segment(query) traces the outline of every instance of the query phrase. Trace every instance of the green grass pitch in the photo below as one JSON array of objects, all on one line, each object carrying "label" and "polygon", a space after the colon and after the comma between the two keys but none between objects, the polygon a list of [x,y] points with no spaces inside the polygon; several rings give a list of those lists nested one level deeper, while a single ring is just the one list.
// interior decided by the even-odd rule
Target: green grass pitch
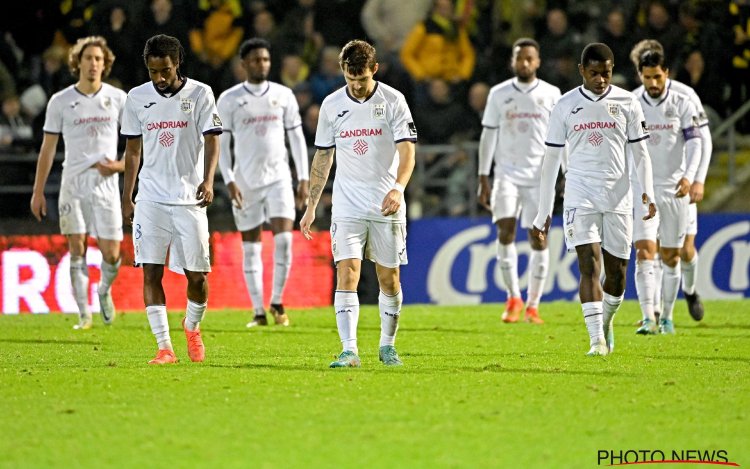
[{"label": "green grass pitch", "polygon": [[675,311],[677,336],[635,336],[638,303],[626,301],[616,318],[616,351],[609,357],[585,357],[589,342],[578,303],[544,303],[541,309],[546,325],[501,324],[499,305],[448,307],[408,305],[403,308],[397,347],[406,366],[398,369],[385,368],[377,361],[379,319],[376,307],[363,307],[358,330],[362,369],[332,370],[327,366],[340,348],[332,308],[290,312],[292,326],[246,330],[247,313],[211,310],[202,324],[208,359],[200,365],[189,362],[178,314],[169,315],[179,365],[155,367],[145,364],[156,352],[145,314],[122,314],[111,328],[103,326],[97,316],[93,330],[73,332],[74,315],[0,316],[0,467],[355,467],[359,468],[424,467],[597,467],[598,450],[692,450],[725,450],[729,461],[750,466],[750,302],[706,301],[706,318],[700,323],[692,322],[681,299]]}]

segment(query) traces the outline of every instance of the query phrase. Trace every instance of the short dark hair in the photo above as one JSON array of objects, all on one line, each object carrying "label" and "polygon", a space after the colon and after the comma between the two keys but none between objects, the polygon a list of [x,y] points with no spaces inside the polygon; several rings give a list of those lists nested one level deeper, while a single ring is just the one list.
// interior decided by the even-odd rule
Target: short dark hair
[{"label": "short dark hair", "polygon": [[537,41],[531,38],[527,38],[523,37],[525,38],[520,38],[513,43],[512,49],[513,51],[517,47],[534,47],[538,51],[541,49]]},{"label": "short dark hair", "polygon": [[247,54],[256,49],[266,49],[270,54],[271,47],[270,43],[266,40],[261,38],[252,38],[247,40],[242,43],[239,49],[239,54],[240,58],[245,58]]},{"label": "short dark hair", "polygon": [[148,65],[148,57],[170,57],[174,63],[178,66],[182,64],[185,54],[184,49],[180,42],[177,38],[163,34],[159,34],[152,37],[147,40],[145,45],[143,54],[144,62]]},{"label": "short dark hair", "polygon": [[589,43],[583,50],[581,57],[581,63],[584,67],[591,62],[600,62],[611,61],[614,65],[614,58],[612,50],[605,43]]},{"label": "short dark hair", "polygon": [[639,73],[645,67],[656,67],[658,66],[665,70],[669,67],[665,67],[665,60],[664,56],[661,52],[654,50],[646,50],[639,56],[638,67]]},{"label": "short dark hair", "polygon": [[364,73],[366,69],[374,70],[377,61],[376,50],[372,45],[362,40],[351,40],[342,49],[339,55],[339,63],[343,71],[345,64],[349,73],[355,75],[360,75]]}]

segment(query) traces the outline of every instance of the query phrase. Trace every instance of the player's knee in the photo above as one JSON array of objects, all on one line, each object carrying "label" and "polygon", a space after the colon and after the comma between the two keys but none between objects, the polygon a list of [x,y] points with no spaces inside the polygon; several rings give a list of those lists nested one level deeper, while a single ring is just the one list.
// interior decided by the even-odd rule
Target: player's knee
[{"label": "player's knee", "polygon": [[274,241],[275,245],[274,252],[274,260],[276,264],[280,264],[287,265],[291,264],[292,258],[292,232],[282,232],[274,235]]},{"label": "player's knee", "polygon": [[660,252],[660,256],[663,262],[670,267],[674,268],[679,263],[680,259],[680,252],[678,249],[666,248],[662,248]]}]

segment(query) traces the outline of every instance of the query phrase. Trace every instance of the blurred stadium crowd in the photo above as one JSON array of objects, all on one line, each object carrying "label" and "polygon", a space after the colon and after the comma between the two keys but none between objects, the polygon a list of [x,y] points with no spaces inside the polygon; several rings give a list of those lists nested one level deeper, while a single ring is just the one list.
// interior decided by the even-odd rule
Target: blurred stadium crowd
[{"label": "blurred stadium crowd", "polygon": [[[672,77],[692,86],[718,119],[728,115],[750,97],[750,0],[237,0],[29,0],[12,4],[0,20],[0,99],[0,162],[16,152],[33,152],[38,149],[47,98],[75,81],[67,69],[67,48],[79,38],[93,34],[104,36],[117,57],[108,82],[126,90],[149,79],[142,61],[143,44],[154,34],[165,33],[179,38],[188,53],[182,73],[211,85],[216,95],[244,78],[236,53],[242,40],[256,36],[269,40],[273,46],[271,79],[292,88],[298,98],[308,145],[313,143],[320,103],[327,94],[345,84],[336,60],[340,47],[351,38],[366,38],[378,47],[380,69],[376,78],[404,92],[414,113],[421,144],[438,144],[479,139],[481,119],[489,88],[512,75],[508,65],[513,41],[525,35],[540,42],[542,65],[537,75],[566,91],[581,83],[576,67],[584,44],[595,41],[607,42],[615,54],[615,83],[628,89],[637,87],[637,74],[628,57],[632,46],[642,38],[658,39],[664,46]],[[7,172],[3,165],[4,180],[13,179],[17,185],[34,174]],[[750,132],[747,118],[737,128],[742,134]]]}]

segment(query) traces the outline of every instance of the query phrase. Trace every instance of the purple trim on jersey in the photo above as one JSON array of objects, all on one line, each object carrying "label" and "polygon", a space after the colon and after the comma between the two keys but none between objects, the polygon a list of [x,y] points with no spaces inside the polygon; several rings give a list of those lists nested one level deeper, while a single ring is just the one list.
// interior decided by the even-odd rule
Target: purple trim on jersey
[{"label": "purple trim on jersey", "polygon": [[497,129],[500,127],[498,126],[491,126],[483,125],[484,128],[491,129]]},{"label": "purple trim on jersey", "polygon": [[185,86],[187,84],[188,78],[184,77],[178,75],[179,78],[183,80],[182,83],[178,89],[173,92],[170,96],[167,96],[166,94],[159,90],[155,83],[152,82],[152,85],[158,94],[165,98],[169,99],[169,98],[173,97],[179,93]]},{"label": "purple trim on jersey", "polygon": [[561,148],[565,146],[565,144],[557,144],[549,142],[545,142],[544,141],[545,145],[552,147]]},{"label": "purple trim on jersey", "polygon": [[375,81],[375,86],[372,92],[365,100],[361,102],[349,94],[348,84],[345,88],[346,95],[353,101],[358,104],[363,104],[367,102],[374,95],[378,88],[379,82]]},{"label": "purple trim on jersey", "polygon": [[690,139],[697,138],[701,138],[701,134],[700,129],[699,127],[691,127],[683,129],[682,130],[683,136],[686,141]]},{"label": "purple trim on jersey", "polygon": [[606,92],[605,92],[601,95],[595,100],[592,99],[584,93],[583,88],[583,86],[579,86],[579,91],[583,97],[593,102],[597,102],[606,97],[611,91],[612,87],[610,85],[608,88]]},{"label": "purple trim on jersey", "polygon": [[315,145],[315,148],[321,150],[328,150],[336,147],[336,145],[328,146],[319,146]]},{"label": "purple trim on jersey", "polygon": [[42,131],[46,134],[57,135],[62,135],[62,132],[53,132],[45,130]]},{"label": "purple trim on jersey", "polygon": [[700,128],[709,126],[709,123],[707,122],[699,126]]},{"label": "purple trim on jersey", "polygon": [[397,140],[393,143],[400,143],[406,141],[411,142],[416,144],[417,143],[417,139],[415,138],[405,138]]},{"label": "purple trim on jersey", "polygon": [[646,139],[650,138],[650,135],[646,135],[637,139],[630,140],[629,138],[628,143],[636,143]]},{"label": "purple trim on jersey", "polygon": [[267,88],[259,94],[257,94],[257,95],[250,90],[245,84],[247,82],[243,82],[243,88],[250,94],[255,97],[260,97],[266,94],[270,89],[270,82],[266,81],[267,85]]},{"label": "purple trim on jersey", "polygon": [[668,87],[667,90],[663,98],[658,102],[655,105],[650,103],[648,99],[650,97],[649,95],[647,99],[647,92],[644,86],[644,90],[641,96],[641,97],[645,103],[652,107],[657,107],[661,105],[669,96],[670,91]]},{"label": "purple trim on jersey", "polygon": [[120,135],[125,138],[128,139],[142,138],[142,134],[135,135],[123,134],[121,133]]},{"label": "purple trim on jersey", "polygon": [[91,97],[93,98],[94,97],[103,89],[103,84],[101,84],[100,88],[94,93],[90,96],[84,93],[78,89],[74,84],[73,89],[81,95],[88,98]]},{"label": "purple trim on jersey", "polygon": [[203,133],[204,136],[213,134],[214,135],[218,135],[222,134],[223,130],[224,129],[211,129],[204,132]]},{"label": "purple trim on jersey", "polygon": [[536,85],[530,88],[529,90],[525,91],[524,91],[517,87],[515,82],[513,80],[511,83],[512,87],[518,91],[519,92],[528,94],[539,86],[540,82],[538,79]]},{"label": "purple trim on jersey", "polygon": [[290,128],[285,128],[285,131],[290,131],[302,126],[302,124],[299,124],[295,126]]}]

